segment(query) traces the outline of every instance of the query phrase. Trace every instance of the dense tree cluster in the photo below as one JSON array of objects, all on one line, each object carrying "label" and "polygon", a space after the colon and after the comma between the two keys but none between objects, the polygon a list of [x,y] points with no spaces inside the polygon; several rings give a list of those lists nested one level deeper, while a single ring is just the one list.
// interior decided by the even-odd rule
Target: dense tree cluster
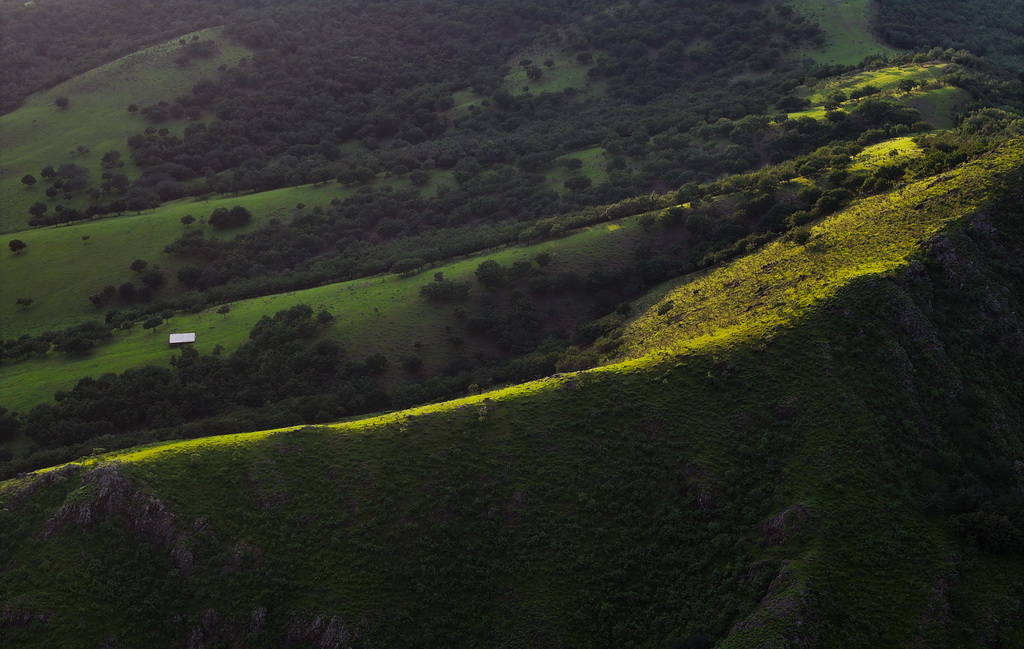
[{"label": "dense tree cluster", "polygon": [[115,326],[109,322],[87,322],[59,331],[48,331],[35,335],[23,335],[16,339],[0,340],[0,359],[19,361],[32,357],[44,357],[51,351],[71,356],[83,356],[92,351],[94,347],[110,340]]},{"label": "dense tree cluster", "polygon": [[[737,117],[767,109],[773,96],[800,83],[782,74],[723,87],[723,81],[743,71],[771,69],[795,43],[818,38],[817,28],[791,11],[734,7],[661,1],[604,12],[605,2],[575,7],[564,1],[526,8],[518,3],[389,3],[335,7],[326,19],[320,6],[269,8],[230,24],[227,33],[258,51],[239,66],[195,85],[190,94],[141,109],[154,123],[194,108],[217,116],[213,122],[190,124],[182,137],[152,128],[128,141],[135,161],[163,183],[162,201],[184,193],[257,191],[337,177],[344,183],[364,183],[380,172],[400,174],[451,168],[466,157],[487,170],[497,164],[515,164],[532,173],[565,150],[602,143],[609,129],[645,139],[674,125],[723,116]],[[586,56],[592,79],[608,85],[607,97],[596,102],[580,91],[513,96],[502,85],[507,59],[531,40]],[[485,99],[468,113],[452,120],[453,91],[467,88]],[[360,142],[367,155],[342,154],[340,146],[352,140]],[[647,172],[641,184],[651,185],[659,175]],[[697,41],[711,44],[689,52],[687,45]],[[550,30],[557,25],[566,30],[564,36]]]},{"label": "dense tree cluster", "polygon": [[876,21],[878,33],[893,45],[905,49],[940,48],[966,50],[977,56],[1024,56],[1020,48],[1021,30],[1021,17],[1024,13],[1024,4],[1019,0],[973,0],[966,2],[939,0],[925,5],[909,0],[878,0],[879,14]]}]

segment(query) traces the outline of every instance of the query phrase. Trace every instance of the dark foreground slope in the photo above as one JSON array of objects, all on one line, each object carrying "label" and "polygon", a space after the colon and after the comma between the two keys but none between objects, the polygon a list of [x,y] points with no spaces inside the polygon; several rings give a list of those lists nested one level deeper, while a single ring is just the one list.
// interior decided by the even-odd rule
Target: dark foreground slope
[{"label": "dark foreground slope", "polygon": [[1024,304],[1024,206],[1019,171],[1003,180],[1000,197],[923,243],[919,257],[896,272],[861,277],[773,334],[549,380],[545,383],[355,425],[200,440],[101,462],[72,465],[0,486],[0,646],[133,647],[1012,647],[1024,644]]}]

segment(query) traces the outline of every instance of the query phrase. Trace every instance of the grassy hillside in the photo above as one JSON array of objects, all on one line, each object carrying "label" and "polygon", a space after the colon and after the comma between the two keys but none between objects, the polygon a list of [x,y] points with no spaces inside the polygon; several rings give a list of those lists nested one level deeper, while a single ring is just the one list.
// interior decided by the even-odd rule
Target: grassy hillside
[{"label": "grassy hillside", "polygon": [[[51,400],[54,391],[69,388],[81,378],[151,364],[167,365],[173,355],[167,348],[167,333],[173,331],[197,332],[197,349],[208,354],[218,345],[230,353],[248,338],[249,332],[260,318],[302,303],[330,311],[339,321],[327,334],[342,343],[359,359],[377,352],[396,360],[406,354],[422,356],[427,375],[438,373],[451,356],[450,331],[464,328],[451,305],[430,303],[419,296],[419,287],[431,281],[433,273],[442,272],[447,280],[471,282],[474,286],[471,296],[473,304],[486,292],[476,284],[473,272],[484,260],[494,260],[507,267],[517,261],[531,262],[538,254],[547,252],[554,258],[548,271],[551,275],[570,270],[582,272],[599,267],[614,267],[628,262],[637,246],[648,240],[634,218],[589,229],[570,236],[531,246],[509,248],[449,263],[411,277],[381,276],[234,302],[228,315],[220,315],[215,307],[193,314],[178,314],[156,332],[138,328],[116,332],[116,339],[83,359],[56,355],[0,366],[0,406],[23,411],[40,402]],[[565,319],[562,326],[569,332],[591,315],[569,299],[559,299],[559,305],[551,305]],[[468,354],[485,349],[486,345],[470,339],[464,353]],[[17,309],[8,314],[12,321],[44,305],[34,305],[26,311]]]},{"label": "grassy hillside", "polygon": [[[859,103],[857,99],[845,99],[856,93],[870,87],[873,91],[866,97],[892,99],[921,111],[922,119],[936,128],[950,128],[957,108],[967,100],[968,95],[965,91],[945,85],[939,78],[951,66],[947,63],[916,63],[863,71],[829,79],[809,89],[803,93],[812,105],[805,110],[788,113],[790,120],[805,117],[823,119],[826,115],[825,103],[830,96],[840,94],[845,98],[837,106],[847,111]],[[910,81],[918,85],[910,90],[900,89],[900,82]]]},{"label": "grassy hillside", "polygon": [[[166,269],[169,282],[156,294],[160,297],[174,297],[183,288],[172,278],[185,260],[164,255],[162,249],[187,230],[179,220],[187,214],[205,218],[219,207],[229,208],[240,205],[252,211],[253,219],[249,226],[219,232],[207,225],[206,236],[232,237],[257,227],[261,222],[290,213],[298,202],[327,203],[333,198],[350,194],[351,190],[335,183],[294,187],[234,197],[225,197],[202,201],[184,199],[165,204],[156,210],[69,226],[59,226],[13,233],[9,236],[24,241],[28,246],[21,254],[0,254],[0,273],[8,280],[0,284],[0,301],[5,307],[0,313],[0,336],[7,337],[67,326],[103,315],[88,301],[90,296],[109,284],[117,285],[138,278],[129,268],[133,260],[141,258]],[[28,310],[8,309],[20,297],[32,297],[36,302]],[[68,259],[73,259],[76,269],[68,266]]]},{"label": "grassy hillside", "polygon": [[[782,302],[772,335],[718,336],[714,344],[696,345],[651,334],[644,326],[658,310],[639,319],[631,349],[674,349],[596,371],[558,377],[462,400],[335,426],[204,439],[103,457],[6,483],[0,489],[0,595],[5,646],[117,643],[136,647],[202,642],[269,647],[288,642],[318,646],[668,647],[673,646],[765,647],[1012,647],[1024,642],[1019,527],[1014,528],[1012,499],[1022,486],[1019,474],[983,470],[992,461],[1024,461],[1019,371],[1024,310],[1014,297],[1024,286],[1019,196],[1012,195],[950,226],[918,202],[947,186],[949,200],[998,198],[997,181],[1020,182],[1020,142],[987,159],[904,197],[895,196],[865,222],[866,203],[816,227],[855,257],[862,240],[877,240],[878,262],[860,258],[832,290],[796,277],[771,297]],[[809,246],[792,252],[770,248],[749,259],[773,255],[789,274],[828,260],[830,253]],[[968,490],[975,499],[947,512],[946,489]],[[898,227],[897,213],[910,220],[923,212],[921,230]],[[738,278],[746,259],[709,276]],[[712,324],[731,327],[724,298]],[[739,310],[752,301],[738,290],[731,295]],[[140,616],[165,624],[137,625]]]},{"label": "grassy hillside", "polygon": [[802,53],[819,63],[849,65],[858,63],[867,56],[877,54],[885,55],[895,53],[894,49],[880,42],[874,35],[870,22],[871,3],[866,0],[798,0],[792,4],[797,10],[819,24],[826,35],[826,45],[821,48],[806,48]]},{"label": "grassy hillside", "polygon": [[[217,53],[209,58],[193,58],[185,65],[176,64],[182,46],[179,39],[140,51],[99,67],[31,97],[18,110],[0,117],[0,150],[3,154],[0,178],[0,233],[21,230],[29,220],[28,207],[37,201],[48,202],[52,209],[59,201],[46,199],[42,182],[28,189],[20,181],[25,174],[32,174],[40,181],[40,170],[47,165],[57,166],[64,162],[72,162],[90,170],[94,182],[100,178],[102,155],[109,151],[119,151],[127,165],[121,170],[134,177],[138,172],[129,158],[126,142],[130,136],[142,131],[149,124],[139,115],[126,112],[129,104],[150,105],[167,98],[185,94],[199,80],[214,76],[220,65],[234,65],[250,51],[223,38],[219,27],[184,36],[187,43],[194,37],[217,43]],[[158,126],[180,134],[188,122],[184,119],[169,119]],[[67,97],[71,103],[67,109],[59,109],[53,104],[57,97]],[[78,147],[88,148],[88,152],[79,152]],[[83,207],[85,198],[78,197]],[[77,201],[69,206],[80,206]]]},{"label": "grassy hillside", "polygon": [[1008,177],[1017,175],[1024,161],[1024,148],[1020,139],[996,153],[937,177],[907,185],[895,192],[865,199],[850,208],[811,227],[802,241],[778,241],[707,276],[687,281],[632,324],[626,338],[625,352],[632,356],[647,355],[660,349],[701,346],[741,335],[761,334],[795,319],[857,277],[890,271],[907,263],[909,255],[918,249],[919,244],[954,219],[962,217],[990,197],[993,187],[1005,184]]},{"label": "grassy hillside", "polygon": [[850,167],[850,171],[869,170],[874,170],[895,164],[903,164],[920,156],[923,152],[919,145],[911,137],[898,137],[868,146],[855,156]]}]

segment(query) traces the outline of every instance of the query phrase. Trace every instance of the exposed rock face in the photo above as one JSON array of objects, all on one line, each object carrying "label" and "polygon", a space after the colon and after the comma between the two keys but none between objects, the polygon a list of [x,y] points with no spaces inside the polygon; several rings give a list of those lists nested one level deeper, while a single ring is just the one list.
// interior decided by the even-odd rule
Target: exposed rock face
[{"label": "exposed rock face", "polygon": [[164,503],[152,496],[139,492],[131,480],[122,474],[117,463],[100,464],[83,475],[83,486],[69,494],[65,502],[46,523],[41,532],[42,539],[49,539],[72,527],[87,529],[103,518],[118,518],[140,538],[148,541],[159,547],[169,547],[173,545],[176,537],[173,515]]},{"label": "exposed rock face", "polygon": [[783,511],[764,524],[763,528],[765,533],[766,540],[772,545],[781,545],[792,536],[799,533],[801,529],[805,528],[812,517],[810,508],[802,503],[798,503]]},{"label": "exposed rock face", "polygon": [[358,637],[359,633],[355,625],[347,624],[338,618],[319,615],[310,619],[300,619],[296,620],[289,631],[286,646],[314,647],[316,649],[342,649],[348,646],[351,641]]}]

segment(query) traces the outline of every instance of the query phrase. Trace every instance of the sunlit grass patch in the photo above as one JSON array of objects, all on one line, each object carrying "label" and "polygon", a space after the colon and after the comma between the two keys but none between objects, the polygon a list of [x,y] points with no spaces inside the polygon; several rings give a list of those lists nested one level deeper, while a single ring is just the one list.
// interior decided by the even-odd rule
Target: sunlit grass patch
[{"label": "sunlit grass patch", "polygon": [[854,171],[861,170],[872,170],[880,167],[903,163],[923,155],[923,151],[911,137],[898,137],[868,146],[853,158],[850,170]]},{"label": "sunlit grass patch", "polygon": [[882,93],[897,91],[901,82],[908,79],[924,85],[936,81],[950,65],[944,62],[931,62],[929,63],[915,63],[864,71],[840,77],[824,83],[817,87],[809,99],[816,103],[822,102],[830,95],[836,92],[848,93],[870,86],[877,87]]},{"label": "sunlit grass patch", "polygon": [[[787,113],[790,120],[805,117],[822,120],[826,115],[824,104],[830,96],[840,94],[848,98],[851,94],[868,87],[876,88],[877,92],[862,99],[846,99],[839,104],[840,109],[849,110],[865,99],[872,97],[882,97],[908,104],[916,108],[920,104],[934,107],[927,115],[922,113],[923,118],[937,128],[947,128],[951,125],[952,103],[945,98],[953,89],[936,85],[938,79],[948,66],[948,63],[935,62],[909,64],[865,71],[826,81],[805,91],[811,106],[806,110]],[[900,82],[911,80],[917,83],[919,87],[908,92],[900,89]]]},{"label": "sunlit grass patch", "polygon": [[1020,167],[1024,159],[1022,140],[1017,140],[991,156],[931,179],[924,180],[885,195],[868,198],[808,229],[804,241],[779,241],[692,281],[682,280],[666,297],[636,320],[626,332],[626,354],[635,358],[662,349],[689,349],[734,336],[770,330],[801,317],[810,307],[833,295],[841,286],[858,277],[890,271],[906,263],[906,259],[926,239],[948,222],[964,216],[988,198],[988,188],[1001,175]]}]

